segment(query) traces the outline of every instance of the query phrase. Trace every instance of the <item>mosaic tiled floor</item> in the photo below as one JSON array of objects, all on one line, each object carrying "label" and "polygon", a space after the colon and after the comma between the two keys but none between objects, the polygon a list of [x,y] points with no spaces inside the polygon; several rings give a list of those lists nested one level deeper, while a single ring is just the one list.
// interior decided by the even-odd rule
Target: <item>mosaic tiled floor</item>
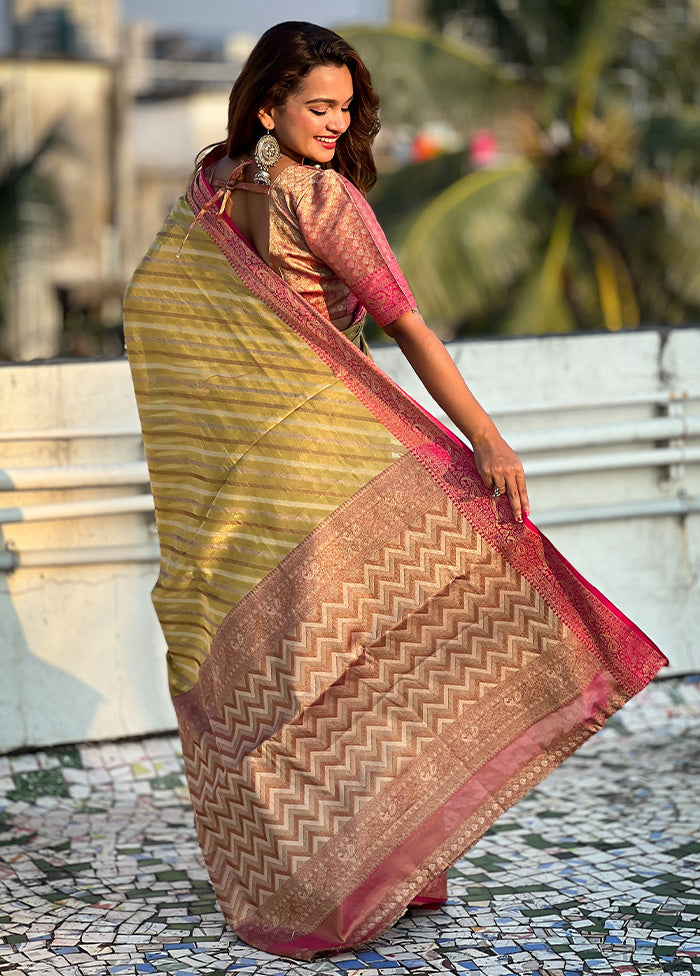
[{"label": "mosaic tiled floor", "polygon": [[248,948],[224,928],[198,853],[176,739],[172,736],[0,758],[0,974],[31,976],[173,973],[181,975],[243,973],[289,976],[302,973],[373,974],[431,973],[518,974],[569,976],[576,974],[691,974],[700,968],[700,679],[659,680],[625,708],[596,737],[507,814],[452,871],[449,903],[440,910],[411,910],[385,937],[354,953],[338,954],[313,963],[292,962]]}]

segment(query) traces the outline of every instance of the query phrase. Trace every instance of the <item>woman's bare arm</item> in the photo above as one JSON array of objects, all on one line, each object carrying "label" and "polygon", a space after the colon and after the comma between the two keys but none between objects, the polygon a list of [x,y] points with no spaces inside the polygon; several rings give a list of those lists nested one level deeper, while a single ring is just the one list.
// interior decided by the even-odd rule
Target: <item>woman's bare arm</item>
[{"label": "woman's bare arm", "polygon": [[487,488],[505,488],[516,520],[521,521],[523,515],[529,515],[529,505],[523,468],[519,459],[500,435],[494,423],[472,394],[442,342],[430,330],[417,312],[409,312],[402,315],[384,329],[394,338],[429,393],[472,444],[478,470]]}]

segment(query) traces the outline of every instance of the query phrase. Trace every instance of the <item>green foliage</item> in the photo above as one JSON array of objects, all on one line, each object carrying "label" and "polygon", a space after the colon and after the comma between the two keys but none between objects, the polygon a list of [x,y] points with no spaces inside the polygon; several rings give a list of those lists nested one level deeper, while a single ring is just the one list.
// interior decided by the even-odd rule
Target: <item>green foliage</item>
[{"label": "green foliage", "polygon": [[527,270],[533,249],[543,244],[548,231],[547,218],[552,206],[545,187],[530,166],[522,165],[517,167],[472,172],[453,184],[424,209],[406,237],[401,250],[402,264],[415,291],[417,302],[430,322],[442,333],[448,334],[455,321],[463,318],[474,323],[495,312],[511,289]]},{"label": "green foliage", "polygon": [[[470,170],[466,152],[394,173],[372,199],[429,323],[445,336],[478,332],[524,333],[630,327],[645,323],[680,323],[700,320],[700,112],[693,103],[698,79],[687,69],[691,51],[699,49],[700,23],[683,16],[683,4],[666,5],[654,0],[539,0],[518,5],[480,0],[433,0],[432,9],[438,23],[461,26],[467,37],[483,42],[490,57],[510,66],[516,62],[529,87],[514,86],[507,72],[491,70],[501,87],[470,91],[456,81],[451,88],[455,101],[477,102],[463,109],[463,118],[489,118],[510,136],[509,150],[496,169]],[[412,59],[417,37],[400,52],[400,37],[392,31],[386,50],[403,63],[404,76],[420,72]],[[388,124],[395,122],[389,110],[383,117]],[[435,43],[425,33],[422,46]]]},{"label": "green foliage", "polygon": [[642,129],[639,147],[639,159],[643,165],[672,180],[691,184],[700,182],[700,110],[697,106],[685,105],[677,109],[672,109],[660,114],[653,114]]},{"label": "green foliage", "polygon": [[596,0],[529,0],[521,5],[516,2],[506,4],[499,0],[428,0],[428,15],[441,30],[450,27],[464,34],[467,39],[485,46],[499,61],[539,69],[544,65],[558,65],[570,58],[583,22],[588,18]]},{"label": "green foliage", "polygon": [[371,191],[369,199],[386,234],[394,240],[402,240],[424,208],[448,186],[466,174],[470,169],[467,154],[463,151],[451,153],[444,153],[422,163],[404,168],[396,172],[383,173]]},{"label": "green foliage", "polygon": [[386,28],[344,28],[341,33],[358,50],[371,72],[373,84],[382,97],[382,118],[390,121],[393,126],[407,125],[414,126],[440,121],[465,131],[488,122],[494,109],[524,95],[512,72],[475,47],[451,42],[437,34],[431,34],[409,27],[394,25]]}]

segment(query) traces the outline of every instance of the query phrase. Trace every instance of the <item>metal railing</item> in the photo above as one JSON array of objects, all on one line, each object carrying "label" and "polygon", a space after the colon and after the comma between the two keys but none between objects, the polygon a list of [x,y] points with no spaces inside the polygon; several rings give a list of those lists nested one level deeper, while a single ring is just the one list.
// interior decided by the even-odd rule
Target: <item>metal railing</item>
[{"label": "metal railing", "polygon": [[[700,432],[700,416],[687,414],[686,406],[700,400],[700,392],[657,391],[598,402],[538,403],[515,407],[496,408],[491,412],[496,419],[550,413],[565,413],[637,406],[665,410],[663,415],[636,420],[573,425],[527,431],[513,431],[507,439],[522,458],[527,475],[532,478],[640,468],[663,469],[666,489],[675,480],[676,493],[672,496],[604,505],[564,507],[538,513],[537,525],[544,526],[641,517],[684,516],[700,511],[700,498],[688,493],[680,483],[687,466],[700,463]],[[131,491],[110,496],[0,507],[0,526],[20,523],[144,514],[152,531],[153,501],[148,489],[148,473],[145,461],[114,461],[109,463],[52,465],[0,469],[0,493],[119,488]],[[21,550],[8,541],[0,555],[0,571],[25,567],[159,561],[158,546],[154,543],[34,550]],[[0,431],[0,442],[36,442],[137,439],[141,431],[132,427],[98,428],[55,428],[48,430]]]}]

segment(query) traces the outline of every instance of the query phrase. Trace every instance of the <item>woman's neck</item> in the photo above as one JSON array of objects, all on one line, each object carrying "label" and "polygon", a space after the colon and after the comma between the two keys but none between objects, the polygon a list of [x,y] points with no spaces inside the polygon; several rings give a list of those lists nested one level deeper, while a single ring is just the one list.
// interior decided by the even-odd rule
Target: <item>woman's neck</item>
[{"label": "woman's neck", "polygon": [[306,165],[314,167],[321,167],[321,164],[313,160],[303,156],[280,143],[280,159],[301,165]]}]

